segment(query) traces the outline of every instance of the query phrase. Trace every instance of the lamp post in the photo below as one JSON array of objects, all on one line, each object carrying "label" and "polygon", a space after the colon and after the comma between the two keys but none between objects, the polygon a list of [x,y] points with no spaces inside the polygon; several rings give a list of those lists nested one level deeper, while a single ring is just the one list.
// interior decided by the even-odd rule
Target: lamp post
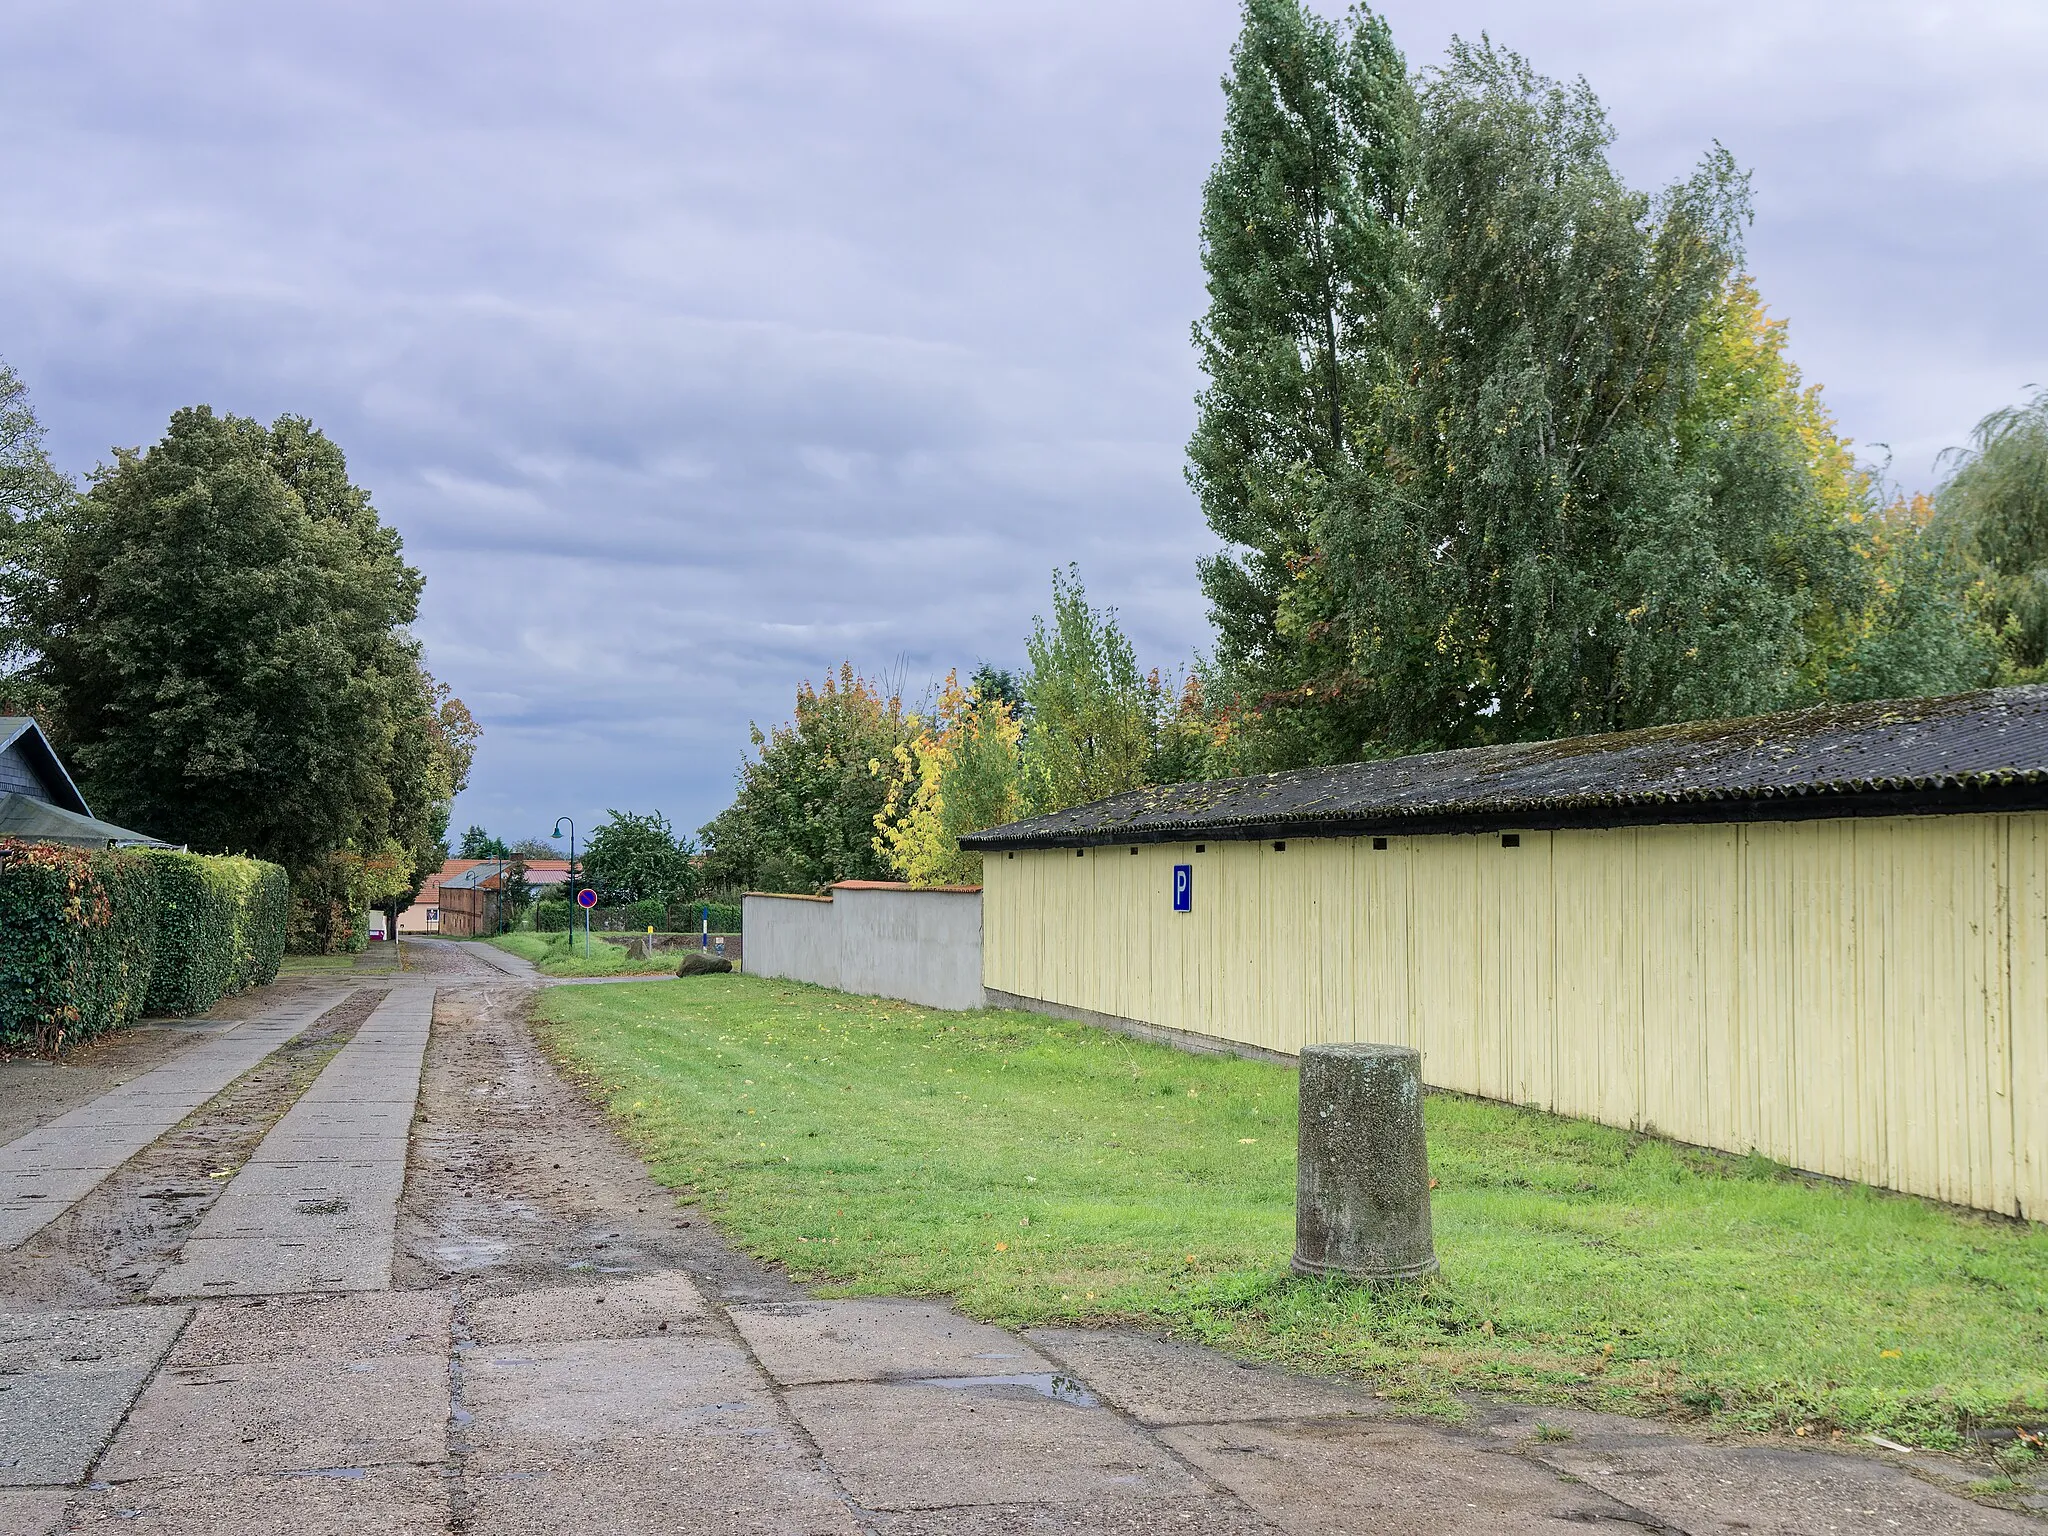
[{"label": "lamp post", "polygon": [[[550,836],[557,840],[561,839],[561,826],[566,822],[569,827],[569,848],[570,854],[568,880],[573,897],[577,881],[576,858],[576,834],[573,818],[565,816],[558,819]],[[587,961],[590,953],[589,920],[588,908],[584,908],[585,934],[585,956]]]}]

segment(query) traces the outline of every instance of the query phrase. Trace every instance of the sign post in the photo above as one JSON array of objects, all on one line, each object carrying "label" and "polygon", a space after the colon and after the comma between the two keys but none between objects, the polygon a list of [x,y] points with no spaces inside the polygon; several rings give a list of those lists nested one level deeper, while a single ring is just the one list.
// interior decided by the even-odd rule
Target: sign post
[{"label": "sign post", "polygon": [[583,910],[585,929],[585,957],[587,961],[590,956],[590,911],[597,904],[598,896],[594,888],[586,886],[577,892],[576,901]]}]

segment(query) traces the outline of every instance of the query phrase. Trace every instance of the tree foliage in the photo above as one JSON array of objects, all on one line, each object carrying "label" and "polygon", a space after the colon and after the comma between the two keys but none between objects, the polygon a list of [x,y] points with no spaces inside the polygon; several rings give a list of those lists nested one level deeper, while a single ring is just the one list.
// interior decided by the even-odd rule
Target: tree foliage
[{"label": "tree foliage", "polygon": [[473,824],[464,830],[453,857],[464,859],[483,859],[508,857],[512,851],[503,840],[492,835],[481,825]]},{"label": "tree foliage", "polygon": [[1018,749],[1022,728],[1011,700],[959,684],[957,673],[948,673],[930,723],[920,722],[916,735],[894,750],[894,768],[884,805],[875,818],[876,848],[899,878],[919,887],[979,883],[981,855],[959,848],[960,836],[1017,819],[1026,812]]},{"label": "tree foliage", "polygon": [[[1294,0],[1245,0],[1242,29],[1225,82],[1225,124],[1221,155],[1205,185],[1200,236],[1210,304],[1194,335],[1208,384],[1201,396],[1188,473],[1209,524],[1227,547],[1201,564],[1222,670],[1253,700],[1293,694],[1343,664],[1328,621],[1336,599],[1317,554],[1322,497],[1356,459],[1392,362],[1388,320],[1408,279],[1403,227],[1411,206],[1416,100],[1385,23],[1360,6],[1337,25],[1310,14]],[[1283,756],[1316,758],[1332,751],[1322,714],[1272,714],[1269,749]],[[1299,727],[1306,740],[1283,743],[1288,728]]]},{"label": "tree foliage", "polygon": [[[464,706],[429,676],[406,626],[415,618],[422,581],[362,490],[350,482],[340,449],[303,419],[285,416],[271,426],[198,407],[177,411],[163,440],[146,452],[120,451],[87,491],[23,524],[7,579],[12,619],[34,646],[21,671],[46,704],[67,758],[101,813],[197,849],[246,852],[283,864],[316,907],[404,896],[442,856],[448,806],[465,782],[478,731]],[[334,943],[335,919],[308,910],[298,928]]]},{"label": "tree foliage", "polygon": [[679,839],[664,816],[658,810],[644,815],[610,810],[607,821],[592,832],[582,855],[583,876],[608,906],[648,900],[673,905],[688,901],[697,889],[694,850],[687,839]]},{"label": "tree foliage", "polygon": [[1052,621],[1037,617],[1026,646],[1029,666],[1021,685],[1028,716],[1020,754],[1023,799],[1035,814],[1101,799],[1147,782],[1160,688],[1159,679],[1141,673],[1131,642],[1115,621],[1114,611],[1091,609],[1077,567],[1053,573]]},{"label": "tree foliage", "polygon": [[1612,130],[1590,87],[1545,80],[1511,51],[1461,41],[1412,89],[1381,23],[1359,8],[1340,27],[1313,19],[1295,0],[1248,0],[1201,228],[1211,307],[1198,335],[1209,383],[1189,461],[1210,522],[1229,547],[1203,568],[1218,644],[1203,678],[1211,771],[1237,771],[1752,712],[1810,700],[1968,687],[1984,675],[1987,651],[1955,560],[1880,500],[1742,269],[1748,179],[1717,146],[1692,175],[1652,197],[1628,187],[1608,162]]},{"label": "tree foliage", "polygon": [[753,888],[813,892],[841,879],[887,878],[887,866],[875,847],[875,817],[885,804],[895,749],[911,740],[915,727],[897,691],[857,675],[849,662],[817,688],[806,682],[798,689],[793,720],[768,732],[751,727],[754,756],[741,764],[736,800],[700,831],[705,843],[706,883],[715,890]]},{"label": "tree foliage", "polygon": [[1954,453],[1954,470],[1937,494],[1939,532],[1980,579],[1987,618],[2001,647],[2004,672],[2014,680],[2038,680],[2048,675],[2048,389],[2022,404],[1994,412],[1979,423],[1968,446]]}]

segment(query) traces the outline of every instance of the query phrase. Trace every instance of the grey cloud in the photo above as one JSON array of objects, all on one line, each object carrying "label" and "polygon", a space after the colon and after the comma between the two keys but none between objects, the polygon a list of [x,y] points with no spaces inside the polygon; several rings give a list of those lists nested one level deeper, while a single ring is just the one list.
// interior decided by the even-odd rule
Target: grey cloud
[{"label": "grey cloud", "polygon": [[[28,376],[63,458],[82,470],[113,445],[151,442],[177,404],[312,415],[340,441],[430,579],[418,633],[488,730],[474,785],[457,814],[511,832],[543,830],[556,813],[657,805],[692,826],[724,802],[749,719],[782,719],[794,686],[847,658],[920,687],[952,665],[1016,661],[1053,566],[1078,558],[1095,599],[1119,606],[1147,661],[1178,662],[1206,639],[1192,565],[1210,543],[1180,473],[1198,383],[1187,332],[1203,300],[1193,231],[1236,14],[1233,4],[772,3],[738,8],[419,1],[285,9],[240,3],[139,8],[24,0],[0,16],[0,131],[10,148],[10,240],[0,247],[0,352]],[[2037,5],[1857,6],[1762,0],[1707,7],[1398,0],[1390,16],[1412,61],[1434,60],[1451,32],[1491,32],[1552,74],[1586,73],[1614,112],[1622,164],[1642,182],[1679,176],[1718,137],[1758,171],[1753,263],[1803,362],[1860,440],[1891,443],[1902,480],[1924,485],[1936,451],[2048,369],[2048,324],[2032,301],[2048,211],[2039,117],[2048,31]]]}]

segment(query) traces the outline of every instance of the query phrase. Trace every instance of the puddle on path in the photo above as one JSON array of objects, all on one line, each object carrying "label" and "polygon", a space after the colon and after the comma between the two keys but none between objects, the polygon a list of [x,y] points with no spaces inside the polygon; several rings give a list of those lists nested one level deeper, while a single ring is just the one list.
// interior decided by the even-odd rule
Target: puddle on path
[{"label": "puddle on path", "polygon": [[925,1378],[906,1381],[900,1384],[955,1390],[965,1390],[1008,1387],[1026,1388],[1054,1401],[1080,1407],[1099,1407],[1099,1399],[1077,1379],[1060,1373],[1020,1373],[1016,1374],[941,1378]]}]

